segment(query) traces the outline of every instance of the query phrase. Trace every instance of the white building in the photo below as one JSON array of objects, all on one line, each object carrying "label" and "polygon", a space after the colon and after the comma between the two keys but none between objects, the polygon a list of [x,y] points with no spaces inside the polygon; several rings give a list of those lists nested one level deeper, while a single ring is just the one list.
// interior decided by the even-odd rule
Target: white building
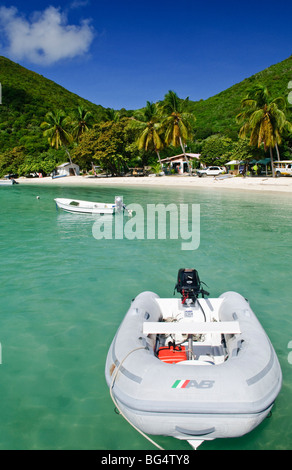
[{"label": "white building", "polygon": [[[181,154],[174,156],[163,159],[160,161],[164,164],[170,164],[170,169],[174,169],[180,174],[187,173],[188,169],[187,163],[185,159],[184,154]],[[191,161],[195,159],[199,160],[200,158],[200,154],[188,153],[186,153],[186,157],[187,157],[191,165]]]},{"label": "white building", "polygon": [[56,169],[58,177],[59,176],[73,176],[78,175],[80,174],[80,170],[79,166],[73,163],[67,163],[69,162],[59,165]]}]

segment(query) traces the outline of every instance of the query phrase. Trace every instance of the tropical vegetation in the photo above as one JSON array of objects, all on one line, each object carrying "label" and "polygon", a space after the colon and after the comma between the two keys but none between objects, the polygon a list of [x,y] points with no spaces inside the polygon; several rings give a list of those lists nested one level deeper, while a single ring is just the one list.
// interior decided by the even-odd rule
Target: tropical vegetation
[{"label": "tropical vegetation", "polygon": [[171,89],[157,104],[148,101],[143,109],[134,110],[103,108],[73,94],[53,82],[18,65],[4,57],[0,57],[0,80],[2,84],[3,98],[0,107],[0,176],[10,173],[25,175],[35,171],[50,174],[57,165],[69,160],[78,164],[84,172],[99,171],[115,175],[127,173],[132,168],[152,167],[152,171],[161,171],[161,159],[182,152],[189,167],[188,153],[200,153],[202,162],[208,165],[223,165],[232,159],[250,162],[264,158],[267,151],[270,156],[272,170],[274,158],[292,159],[292,114],[288,104],[288,84],[291,79],[292,56],[285,60],[204,101],[193,102],[188,98],[182,99]]},{"label": "tropical vegetation", "polygon": [[250,89],[246,97],[242,101],[243,111],[237,116],[237,120],[243,124],[239,132],[239,137],[244,138],[250,134],[250,145],[260,148],[263,144],[265,151],[269,150],[271,161],[271,165],[273,176],[275,176],[273,149],[276,149],[279,161],[280,159],[279,148],[285,131],[292,134],[292,125],[287,119],[285,112],[287,107],[286,101],[282,96],[271,100],[267,87],[259,84]]},{"label": "tropical vegetation", "polygon": [[162,117],[162,127],[164,130],[165,135],[164,137],[166,145],[171,145],[175,148],[180,146],[190,173],[191,169],[186,153],[186,147],[187,141],[192,139],[194,132],[194,127],[195,119],[194,113],[186,111],[189,98],[182,100],[180,100],[174,91],[170,90],[164,97],[164,101],[160,104]]},{"label": "tropical vegetation", "polygon": [[134,118],[130,124],[130,126],[138,131],[139,135],[137,140],[137,144],[138,150],[142,150],[149,151],[153,150],[156,152],[160,166],[160,170],[163,167],[159,151],[163,148],[163,142],[161,138],[161,128],[160,117],[159,113],[158,106],[154,103],[147,101],[146,106],[143,111],[139,111],[134,114]]}]

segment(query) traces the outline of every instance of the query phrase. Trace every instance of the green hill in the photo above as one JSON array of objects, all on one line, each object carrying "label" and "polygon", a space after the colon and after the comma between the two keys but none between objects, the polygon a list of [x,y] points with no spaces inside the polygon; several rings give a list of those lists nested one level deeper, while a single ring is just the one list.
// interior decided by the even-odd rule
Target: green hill
[{"label": "green hill", "polygon": [[289,58],[266,69],[250,77],[220,93],[206,100],[202,100],[197,102],[190,102],[190,109],[195,113],[197,120],[196,122],[197,134],[202,136],[213,133],[222,133],[228,135],[236,135],[239,129],[234,117],[240,112],[240,103],[243,97],[247,94],[247,90],[256,83],[261,83],[267,87],[273,99],[279,96],[287,97],[289,92],[288,88],[288,84],[292,79],[292,55]]},{"label": "green hill", "polygon": [[0,105],[0,146],[1,152],[16,146],[23,146],[29,150],[36,149],[40,151],[47,148],[47,142],[43,139],[40,125],[44,118],[47,112],[56,109],[63,109],[68,113],[81,105],[91,112],[95,120],[99,120],[104,112],[104,108],[83,99],[50,80],[15,63],[4,57],[0,56],[0,82],[2,85],[2,105]]},{"label": "green hill", "polygon": [[[81,105],[91,112],[95,123],[111,119],[108,111],[100,105],[96,105],[74,94],[52,81],[19,65],[4,57],[0,57],[0,82],[2,86],[2,105],[0,105],[0,176],[9,172],[19,172],[23,174],[32,171],[33,167],[39,168],[46,172],[50,172],[55,163],[64,159],[64,149],[58,151],[49,149],[47,140],[43,136],[40,126],[47,112],[62,109],[68,114]],[[273,99],[279,95],[288,97],[288,84],[292,79],[292,56],[287,59],[260,72],[208,99],[195,102],[189,101],[189,111],[193,111],[196,117],[196,140],[201,141],[210,135],[220,133],[237,141],[239,127],[235,119],[240,110],[240,102],[246,95],[249,88],[257,82],[267,86]],[[130,117],[133,111],[123,109],[118,115]],[[133,151],[133,156],[137,157],[138,152]],[[292,121],[291,111],[288,117]],[[166,153],[173,150],[165,149]],[[47,158],[47,165],[43,163]],[[127,142],[128,146],[133,142]]]}]

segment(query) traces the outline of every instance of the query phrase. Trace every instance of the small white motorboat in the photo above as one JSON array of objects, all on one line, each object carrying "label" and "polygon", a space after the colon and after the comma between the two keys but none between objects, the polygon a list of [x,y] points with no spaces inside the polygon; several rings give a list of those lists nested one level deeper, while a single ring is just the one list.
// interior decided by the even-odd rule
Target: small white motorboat
[{"label": "small white motorboat", "polygon": [[15,184],[17,184],[17,182],[13,179],[2,179],[4,180],[0,180],[0,186],[11,186]]},{"label": "small white motorboat", "polygon": [[127,209],[123,203],[123,199],[120,195],[115,198],[115,203],[103,203],[87,201],[74,199],[58,198],[54,199],[56,203],[57,207],[67,212],[75,213],[90,214],[112,214]]},{"label": "small white motorboat", "polygon": [[169,436],[188,441],[195,450],[203,441],[219,438],[239,437],[253,430],[268,416],[281,389],[282,373],[274,348],[245,298],[234,292],[226,292],[218,298],[208,298],[209,294],[203,290],[197,271],[190,269],[180,269],[178,276],[177,291],[181,293],[181,298],[161,298],[152,292],[144,292],[136,297],[118,330],[107,355],[105,375],[114,404],[126,420],[146,438],[148,434]]}]

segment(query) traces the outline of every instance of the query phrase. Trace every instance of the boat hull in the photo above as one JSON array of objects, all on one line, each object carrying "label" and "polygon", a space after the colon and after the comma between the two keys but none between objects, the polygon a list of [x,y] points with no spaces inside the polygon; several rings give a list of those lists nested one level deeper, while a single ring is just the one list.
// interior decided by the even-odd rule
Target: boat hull
[{"label": "boat hull", "polygon": [[117,400],[119,408],[132,424],[146,434],[155,435],[162,435],[172,437],[181,440],[191,440],[200,441],[213,440],[219,438],[229,438],[240,437],[250,432],[258,426],[269,414],[273,406],[272,404],[268,409],[256,414],[237,414],[233,413],[229,414],[203,413],[180,413],[176,414],[172,411],[170,414],[166,413],[160,413],[142,412],[138,410],[134,410],[127,406]]},{"label": "boat hull", "polygon": [[115,204],[107,204],[103,203],[93,202],[78,200],[74,200],[62,198],[55,199],[57,207],[67,212],[81,214],[115,214]]},{"label": "boat hull", "polygon": [[146,292],[139,295],[132,304],[121,325],[109,349],[105,370],[106,381],[119,408],[127,419],[140,430],[151,435],[165,435],[189,441],[211,440],[217,438],[239,437],[251,431],[261,423],[269,413],[281,388],[282,374],[278,359],[269,339],[245,299],[238,294],[231,292],[221,295],[220,318],[222,322],[238,320],[242,333],[227,336],[229,356],[226,361],[218,365],[193,365],[187,361],[176,364],[168,364],[159,360],[154,353],[155,335],[143,335],[143,322],[161,322],[162,315],[156,293]]},{"label": "boat hull", "polygon": [[12,179],[9,179],[5,180],[0,180],[0,186],[11,186],[17,183],[16,182],[16,181]]}]

